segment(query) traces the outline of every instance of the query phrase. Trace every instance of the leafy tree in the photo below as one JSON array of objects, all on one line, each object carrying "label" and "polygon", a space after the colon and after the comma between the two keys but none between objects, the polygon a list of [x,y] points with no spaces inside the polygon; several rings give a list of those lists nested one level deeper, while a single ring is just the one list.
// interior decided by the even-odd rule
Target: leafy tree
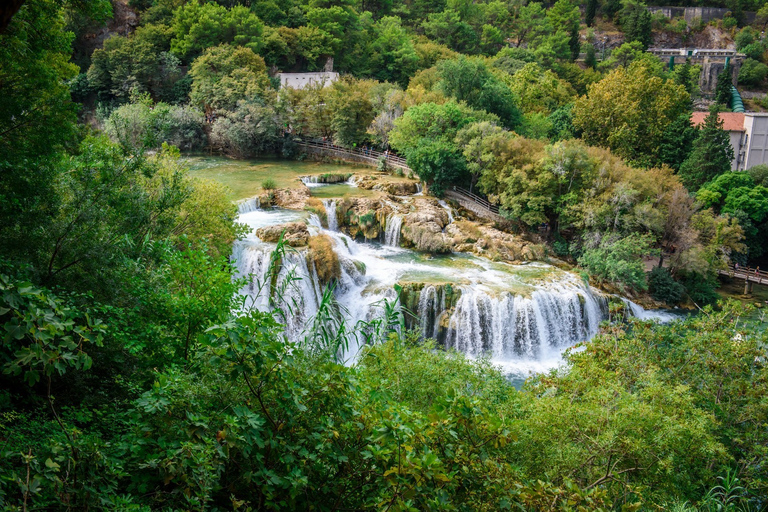
[{"label": "leafy tree", "polygon": [[585,65],[593,69],[595,69],[597,65],[597,59],[595,46],[591,43],[587,43],[582,48],[585,54],[585,59],[584,61]]},{"label": "leafy tree", "polygon": [[466,163],[459,149],[452,143],[442,140],[436,140],[417,147],[410,151],[407,158],[408,164],[429,187],[430,193],[440,197],[449,185],[455,183],[462,183],[466,180],[467,174]]},{"label": "leafy tree", "polygon": [[186,63],[191,61],[208,48],[224,44],[230,44],[247,48],[257,53],[261,46],[261,38],[263,31],[263,22],[246,7],[241,5],[228,9],[215,3],[200,3],[199,0],[194,0],[178,8],[174,13],[172,27],[174,36],[171,42],[171,51]]},{"label": "leafy tree", "polygon": [[233,111],[226,112],[214,121],[211,131],[211,143],[217,147],[226,154],[236,158],[249,158],[278,149],[280,144],[280,127],[278,123],[278,116],[273,108],[256,102],[241,101]]},{"label": "leafy tree", "polygon": [[377,37],[371,43],[369,48],[370,54],[370,67],[373,77],[383,81],[390,81],[405,86],[409,78],[415,73],[420,59],[410,37],[402,26],[399,18],[392,16],[383,18],[377,21],[374,27]]},{"label": "leafy tree", "polygon": [[183,106],[173,106],[162,103],[152,105],[150,99],[146,98],[142,101],[121,106],[111,113],[105,124],[105,131],[112,140],[125,146],[139,150],[150,148],[160,148],[164,142],[184,150],[193,150],[200,149],[205,145],[204,118],[202,113],[193,107]]},{"label": "leafy tree", "polygon": [[512,129],[521,123],[520,112],[517,105],[517,99],[504,83],[497,79],[480,60],[467,58],[462,56],[457,59],[441,61],[437,67],[440,80],[437,87],[447,96],[451,97],[458,101],[464,102],[472,108],[478,110],[484,110],[499,117],[505,127]]},{"label": "leafy tree", "polygon": [[460,13],[452,9],[447,9],[442,12],[430,14],[427,19],[422,25],[425,34],[431,39],[450,48],[455,51],[467,54],[474,54],[479,53],[480,45],[481,41],[477,31],[468,23],[462,20]]},{"label": "leafy tree", "polygon": [[551,70],[545,70],[535,63],[529,63],[515,73],[509,83],[510,89],[520,100],[520,104],[524,106],[525,113],[536,112],[548,115],[559,108],[571,102],[576,93],[568,83],[560,79]]},{"label": "leafy tree", "polygon": [[369,95],[372,84],[365,81],[339,80],[333,84],[329,100],[329,107],[332,111],[331,126],[334,132],[335,139],[340,145],[353,146],[367,141],[367,131],[374,118],[374,110]]},{"label": "leafy tree", "polygon": [[738,78],[739,83],[749,86],[757,87],[763,83],[768,75],[768,65],[748,57],[743,63],[739,71]]},{"label": "leafy tree", "polygon": [[627,68],[620,67],[610,72],[604,79],[588,88],[588,95],[575,101],[573,112],[573,123],[587,143],[606,147],[630,161],[645,165],[658,160],[665,132],[671,123],[689,110],[690,99],[684,87],[656,76],[653,69],[643,60],[634,62]]},{"label": "leafy tree", "polygon": [[689,190],[695,192],[705,183],[730,170],[733,157],[733,148],[731,147],[729,133],[723,130],[723,122],[719,119],[717,105],[711,108],[702,126],[689,156],[681,166],[679,173],[683,182]]},{"label": "leafy tree", "polygon": [[657,266],[652,269],[647,278],[649,291],[654,299],[671,305],[675,305],[681,302],[684,296],[685,291],[685,287],[674,280],[667,268]]},{"label": "leafy tree", "polygon": [[676,170],[679,170],[684,161],[688,158],[693,144],[697,137],[697,131],[691,124],[690,117],[687,112],[682,114],[676,119],[671,122],[666,129],[659,149],[658,160],[654,163],[658,165],[666,164]]},{"label": "leafy tree", "polygon": [[28,231],[46,221],[57,201],[54,189],[57,179],[59,151],[77,141],[75,122],[76,107],[71,100],[67,83],[77,75],[77,67],[69,63],[71,51],[71,34],[64,32],[62,14],[57,3],[37,0],[30,0],[14,17],[0,38],[0,156],[0,238],[4,241],[5,251],[29,243]]},{"label": "leafy tree", "polygon": [[631,290],[641,291],[648,289],[642,257],[650,251],[652,240],[648,235],[632,234],[624,238],[616,239],[609,237],[603,237],[598,246],[585,250],[578,260],[580,265],[584,267],[590,274],[599,280],[617,283]]},{"label": "leafy tree", "polygon": [[238,47],[224,44],[207,49],[204,53],[193,62],[189,72],[192,79],[192,86],[190,97],[192,103],[206,110],[233,109],[240,100],[252,101],[263,97],[271,85],[266,70],[266,66],[263,59],[248,48]]}]

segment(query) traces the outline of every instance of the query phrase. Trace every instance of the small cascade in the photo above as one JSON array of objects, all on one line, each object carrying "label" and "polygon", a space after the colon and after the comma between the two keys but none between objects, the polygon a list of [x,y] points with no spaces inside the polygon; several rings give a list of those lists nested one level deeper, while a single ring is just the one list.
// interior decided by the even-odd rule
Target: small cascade
[{"label": "small cascade", "polygon": [[387,218],[386,229],[384,235],[384,245],[395,247],[398,247],[400,238],[403,216],[399,214],[392,214]]},{"label": "small cascade", "polygon": [[311,188],[322,186],[327,184],[320,182],[318,176],[314,175],[315,176],[304,176],[300,178],[303,184],[308,187]]},{"label": "small cascade", "polygon": [[416,194],[413,195],[417,196],[422,196],[423,194],[423,187],[420,181],[416,185],[417,190]]},{"label": "small cascade", "polygon": [[353,175],[349,177],[346,182],[343,182],[347,185],[351,187],[357,188],[358,187],[357,182],[357,178]]},{"label": "small cascade", "polygon": [[440,331],[440,320],[446,309],[446,300],[444,287],[440,286],[428,285],[423,288],[419,297],[418,310],[418,315],[420,316],[422,335],[424,339],[429,338],[438,339]]},{"label": "small cascade", "polygon": [[253,197],[248,199],[241,201],[237,204],[238,208],[238,213],[241,214],[252,212],[260,209],[260,197]]},{"label": "small cascade", "polygon": [[449,219],[449,224],[454,222],[454,217],[452,212],[452,208],[443,200],[439,200],[438,202],[441,207],[447,212]]},{"label": "small cascade", "polygon": [[638,304],[630,300],[623,297],[620,298],[624,304],[629,317],[633,317],[642,320],[649,320],[659,322],[668,322],[677,319],[679,316],[668,311],[658,310],[647,310]]},{"label": "small cascade", "polygon": [[326,213],[328,225],[328,229],[332,231],[338,231],[339,227],[338,224],[338,220],[336,212],[336,199],[323,199],[323,203]]}]

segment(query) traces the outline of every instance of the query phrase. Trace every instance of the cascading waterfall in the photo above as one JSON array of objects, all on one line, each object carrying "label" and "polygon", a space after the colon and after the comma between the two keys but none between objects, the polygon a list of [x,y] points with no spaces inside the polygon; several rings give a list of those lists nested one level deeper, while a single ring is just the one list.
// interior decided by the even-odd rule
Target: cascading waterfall
[{"label": "cascading waterfall", "polygon": [[256,210],[260,209],[260,197],[253,197],[242,201],[237,204],[238,208],[238,213],[240,214],[252,212]]},{"label": "cascading waterfall", "polygon": [[328,229],[332,231],[338,231],[338,220],[336,212],[336,199],[324,199],[323,203],[326,213],[328,225]]},{"label": "cascading waterfall", "polygon": [[388,246],[398,247],[399,243],[403,218],[401,214],[393,214],[387,217],[386,227],[384,235],[384,244]]},{"label": "cascading waterfall", "polygon": [[[370,321],[382,315],[382,300],[396,300],[395,284],[414,283],[418,294],[410,307],[424,338],[434,338],[447,348],[455,349],[473,357],[489,355],[495,363],[503,365],[510,375],[525,375],[530,371],[543,371],[560,363],[562,350],[595,335],[600,322],[607,317],[607,300],[602,294],[595,293],[576,276],[545,264],[513,265],[493,262],[467,254],[425,258],[415,252],[383,245],[357,243],[337,229],[335,200],[324,200],[330,230],[323,229],[317,216],[282,210],[260,210],[242,214],[239,219],[253,228],[304,219],[310,224],[312,233],[323,233],[331,238],[340,263],[340,276],[335,283],[334,294],[348,327]],[[262,310],[279,309],[289,339],[299,340],[309,327],[321,304],[323,288],[314,265],[303,249],[284,251],[276,277],[268,274],[276,245],[262,242],[252,233],[247,239],[235,243],[233,254],[238,276],[251,278],[241,292],[251,300],[248,305]],[[394,243],[398,218],[396,214],[388,218],[385,242]],[[627,309],[641,319],[652,315],[630,301]],[[359,346],[352,346],[346,357],[351,360],[357,353]],[[291,285],[285,285],[292,275]]]},{"label": "cascading waterfall", "polygon": [[419,196],[423,195],[423,187],[421,183],[420,182],[416,184],[417,193],[413,195],[415,195]]}]

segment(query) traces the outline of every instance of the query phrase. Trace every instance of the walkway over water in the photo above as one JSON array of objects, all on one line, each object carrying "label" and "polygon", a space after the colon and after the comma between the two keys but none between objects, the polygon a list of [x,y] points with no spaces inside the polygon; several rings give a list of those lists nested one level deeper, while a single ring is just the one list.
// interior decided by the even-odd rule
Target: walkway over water
[{"label": "walkway over water", "polygon": [[371,149],[348,148],[336,145],[330,142],[311,139],[297,138],[293,138],[297,145],[309,153],[321,154],[368,165],[377,166],[381,158],[384,157],[389,167],[401,169],[406,172],[412,172],[405,159],[390,152],[382,152]]},{"label": "walkway over water", "polygon": [[503,222],[506,220],[499,213],[499,206],[492,204],[485,199],[464,189],[455,186],[445,192],[446,197],[456,202],[467,210],[471,211],[480,217],[488,219],[497,222]]},{"label": "walkway over water", "polygon": [[753,284],[768,285],[768,272],[748,267],[736,267],[732,265],[727,269],[717,271],[721,275],[722,275],[737,279],[743,279],[745,282],[745,295],[751,293]]}]

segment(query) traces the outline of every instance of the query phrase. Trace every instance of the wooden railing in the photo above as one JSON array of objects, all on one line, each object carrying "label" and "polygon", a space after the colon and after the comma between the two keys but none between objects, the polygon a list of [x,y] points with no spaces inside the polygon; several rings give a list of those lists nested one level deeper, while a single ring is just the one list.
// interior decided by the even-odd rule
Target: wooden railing
[{"label": "wooden railing", "polygon": [[475,203],[482,208],[487,210],[496,215],[499,215],[499,209],[498,205],[491,204],[490,202],[483,198],[465,189],[455,186],[451,188],[453,192],[462,196],[466,199],[471,201]]},{"label": "wooden railing", "polygon": [[743,279],[746,281],[759,284],[768,285],[768,272],[757,269],[759,268],[741,267],[736,268],[733,264],[727,268],[729,269],[720,270],[719,274],[738,279]]},{"label": "wooden railing", "polygon": [[377,164],[381,156],[385,158],[388,165],[400,168],[407,171],[411,170],[408,166],[405,159],[388,151],[383,152],[372,149],[349,148],[336,145],[331,142],[327,141],[297,137],[294,137],[294,141],[300,146],[308,147],[336,153],[337,154],[353,156],[359,159],[361,158],[366,160],[373,164]]}]

